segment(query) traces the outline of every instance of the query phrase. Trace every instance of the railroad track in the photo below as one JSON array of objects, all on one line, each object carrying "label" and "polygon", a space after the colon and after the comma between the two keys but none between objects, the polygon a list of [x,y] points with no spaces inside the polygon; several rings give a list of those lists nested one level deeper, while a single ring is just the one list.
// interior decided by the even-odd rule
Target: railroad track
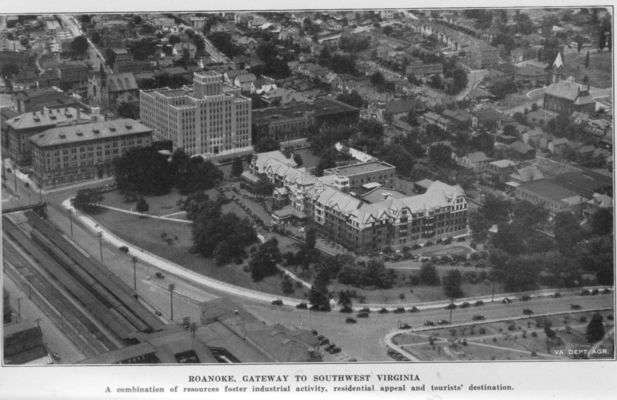
[{"label": "railroad track", "polygon": [[5,238],[3,239],[4,261],[4,271],[54,323],[87,358],[96,355],[119,348],[113,342],[109,340],[89,318],[80,310],[55,286],[36,268],[32,267],[31,263],[19,254],[13,243]]}]

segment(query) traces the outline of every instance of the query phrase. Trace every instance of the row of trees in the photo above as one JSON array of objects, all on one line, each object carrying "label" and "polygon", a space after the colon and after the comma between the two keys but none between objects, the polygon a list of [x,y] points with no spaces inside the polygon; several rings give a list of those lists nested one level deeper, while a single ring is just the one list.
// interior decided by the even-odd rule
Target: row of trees
[{"label": "row of trees", "polygon": [[176,150],[169,161],[167,156],[159,152],[157,148],[151,147],[132,149],[114,161],[114,166],[116,174],[116,182],[120,191],[125,194],[138,193],[142,195],[160,195],[168,193],[175,186],[184,194],[200,190],[207,190],[213,187],[221,181],[223,177],[222,172],[209,161],[205,161],[201,156],[190,157],[181,149]]}]

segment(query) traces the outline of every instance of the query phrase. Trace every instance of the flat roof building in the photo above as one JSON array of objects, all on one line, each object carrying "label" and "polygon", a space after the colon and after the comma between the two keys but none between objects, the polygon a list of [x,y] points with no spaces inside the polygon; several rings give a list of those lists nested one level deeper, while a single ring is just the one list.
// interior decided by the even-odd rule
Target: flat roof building
[{"label": "flat roof building", "polygon": [[394,188],[396,168],[392,165],[382,161],[377,160],[364,163],[359,163],[331,168],[324,170],[324,175],[337,175],[349,178],[350,190],[355,191],[359,191],[365,183],[376,182],[387,188]]},{"label": "flat roof building", "polygon": [[221,74],[214,71],[194,73],[192,92],[189,88],[177,89],[160,89],[140,92],[140,117],[143,124],[153,129],[155,139],[172,141],[174,148],[183,148],[188,155],[202,154],[204,155],[231,154],[239,150],[243,151],[251,148],[251,99],[241,95],[239,89],[225,86]]}]

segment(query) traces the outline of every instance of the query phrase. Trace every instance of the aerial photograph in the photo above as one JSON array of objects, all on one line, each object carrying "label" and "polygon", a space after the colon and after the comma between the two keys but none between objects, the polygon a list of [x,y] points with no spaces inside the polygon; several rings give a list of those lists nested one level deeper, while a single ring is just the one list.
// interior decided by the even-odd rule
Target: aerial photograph
[{"label": "aerial photograph", "polygon": [[0,118],[1,122],[3,366],[219,363],[396,363],[614,360],[615,330],[612,7],[558,8],[354,9],[220,12],[203,11],[0,15]]}]

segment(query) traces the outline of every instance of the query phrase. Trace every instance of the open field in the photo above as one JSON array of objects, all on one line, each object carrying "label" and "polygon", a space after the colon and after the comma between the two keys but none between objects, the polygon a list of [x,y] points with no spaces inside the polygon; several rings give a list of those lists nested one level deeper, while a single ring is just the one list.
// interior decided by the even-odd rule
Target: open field
[{"label": "open field", "polygon": [[[144,218],[114,211],[105,210],[94,216],[96,220],[102,225],[123,239],[143,249],[167,259],[173,262],[212,278],[251,289],[282,295],[280,284],[280,277],[277,275],[267,278],[260,282],[254,282],[245,270],[248,264],[248,258],[240,265],[233,264],[217,267],[212,259],[207,259],[198,254],[191,253],[192,241],[191,226],[187,224],[148,218]],[[303,289],[296,289],[292,296],[302,298],[304,297]]]}]

